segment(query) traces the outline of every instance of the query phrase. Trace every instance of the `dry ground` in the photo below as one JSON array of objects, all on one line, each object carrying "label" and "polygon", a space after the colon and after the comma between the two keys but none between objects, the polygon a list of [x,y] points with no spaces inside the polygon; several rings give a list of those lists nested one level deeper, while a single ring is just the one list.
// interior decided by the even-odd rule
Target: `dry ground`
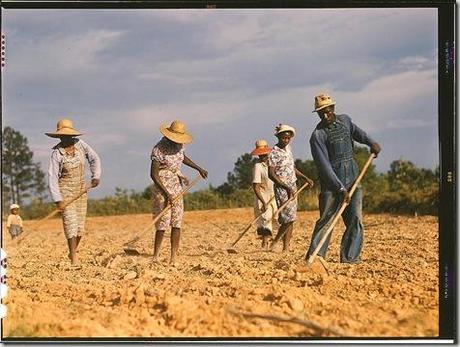
[{"label": "dry ground", "polygon": [[[60,220],[49,220],[37,231],[33,231],[34,221],[25,223],[26,236],[20,245],[11,242],[4,230],[4,245],[8,253],[8,285],[10,289],[6,300],[8,314],[3,326],[4,337],[36,336],[45,337],[124,337],[258,337],[363,336],[382,337],[405,336],[438,336],[438,226],[436,217],[406,217],[386,215],[365,215],[364,222],[366,230],[361,264],[347,265],[338,263],[338,248],[343,225],[336,227],[328,256],[330,276],[313,271],[300,272],[301,258],[308,244],[317,212],[301,212],[295,227],[291,253],[287,254],[262,252],[253,231],[247,233],[237,246],[238,254],[228,254],[225,250],[253,218],[251,209],[234,209],[190,212],[185,213],[179,267],[168,267],[169,239],[165,238],[162,251],[162,264],[152,264],[151,235],[146,235],[138,244],[141,256],[129,256],[123,253],[123,245],[150,222],[151,215],[138,215],[88,218],[87,231],[79,250],[82,270],[71,269],[68,264],[67,251]],[[241,313],[299,319],[304,325],[248,316]]]}]

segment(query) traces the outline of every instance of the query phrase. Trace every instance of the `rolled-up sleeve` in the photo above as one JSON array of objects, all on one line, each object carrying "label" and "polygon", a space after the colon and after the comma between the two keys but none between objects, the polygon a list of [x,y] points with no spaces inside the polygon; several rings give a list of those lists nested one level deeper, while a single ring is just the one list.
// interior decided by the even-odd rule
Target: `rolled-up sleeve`
[{"label": "rolled-up sleeve", "polygon": [[327,148],[325,142],[320,139],[321,135],[316,130],[310,138],[310,142],[311,152],[316,165],[322,179],[328,186],[332,187],[338,191],[345,188],[335,173],[330,163]]},{"label": "rolled-up sleeve", "polygon": [[83,148],[84,148],[85,154],[90,166],[91,176],[92,179],[100,179],[102,171],[100,158],[93,148],[92,147],[86,143],[80,140],[80,142]]},{"label": "rolled-up sleeve", "polygon": [[51,197],[54,202],[62,201],[62,195],[61,195],[58,183],[59,175],[59,171],[60,163],[58,151],[54,150],[51,155],[48,171],[48,179],[49,189]]}]

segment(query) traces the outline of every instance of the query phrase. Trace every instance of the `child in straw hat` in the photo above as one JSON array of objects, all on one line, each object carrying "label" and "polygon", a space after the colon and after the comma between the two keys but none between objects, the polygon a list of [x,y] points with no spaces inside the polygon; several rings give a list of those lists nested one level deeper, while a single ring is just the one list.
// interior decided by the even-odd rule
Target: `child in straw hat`
[{"label": "child in straw hat", "polygon": [[[313,181],[301,172],[295,167],[293,155],[289,144],[291,140],[295,135],[295,129],[288,125],[281,124],[275,128],[275,135],[278,139],[278,143],[273,148],[269,155],[269,177],[275,182],[275,195],[278,208],[293,197],[297,190],[296,183],[297,177],[301,177],[306,180],[310,187],[313,186]],[[279,214],[278,219],[280,227],[271,247],[272,251],[275,243],[283,236],[283,252],[289,252],[289,245],[293,230],[293,224],[296,219],[297,205],[297,198],[294,198]]]},{"label": "child in straw hat", "polygon": [[11,204],[13,205],[10,205],[10,214],[8,217],[6,227],[11,236],[11,240],[18,236],[22,233],[23,225],[22,219],[19,215],[19,205],[15,204]]},{"label": "child in straw hat", "polygon": [[60,139],[59,143],[53,147],[50,160],[48,173],[49,187],[51,196],[57,207],[62,213],[62,217],[65,236],[67,240],[69,251],[69,256],[72,266],[78,266],[76,252],[85,228],[86,213],[87,207],[87,195],[86,193],[64,208],[65,202],[77,196],[86,189],[85,178],[85,173],[86,161],[89,161],[90,169],[92,175],[91,186],[95,187],[99,185],[101,173],[101,164],[100,159],[96,152],[86,143],[82,140],[75,137],[83,135],[74,128],[72,121],[68,119],[60,119],[57,124],[57,131],[46,133],[47,136]]},{"label": "child in straw hat", "polygon": [[267,250],[268,244],[268,240],[272,235],[272,219],[277,208],[274,196],[273,181],[269,179],[268,170],[268,154],[270,153],[271,149],[265,140],[257,140],[255,144],[256,148],[250,154],[254,156],[258,156],[258,162],[254,164],[253,173],[253,179],[252,184],[255,195],[254,206],[254,212],[255,216],[262,215],[257,221],[257,235],[262,238],[262,248]]},{"label": "child in straw hat", "polygon": [[153,188],[153,211],[154,217],[170,204],[173,207],[159,219],[155,226],[156,229],[154,247],[154,262],[158,262],[160,249],[164,234],[166,229],[171,227],[171,251],[170,264],[176,266],[177,252],[179,247],[181,226],[184,208],[183,203],[183,197],[175,199],[182,191],[184,186],[188,185],[188,180],[181,172],[181,167],[182,163],[198,171],[203,178],[207,178],[208,172],[196,164],[189,158],[185,154],[185,144],[192,142],[192,136],[188,133],[184,124],[180,120],[175,120],[168,126],[167,124],[160,127],[160,131],[164,136],[154,147],[151,154],[151,177],[154,183]]}]

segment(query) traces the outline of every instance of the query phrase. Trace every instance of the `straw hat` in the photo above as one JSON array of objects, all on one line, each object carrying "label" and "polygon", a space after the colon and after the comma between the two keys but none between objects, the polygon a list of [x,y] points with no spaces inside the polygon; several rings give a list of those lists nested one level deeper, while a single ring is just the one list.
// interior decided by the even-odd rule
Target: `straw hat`
[{"label": "straw hat", "polygon": [[312,111],[312,113],[316,112],[328,106],[335,105],[336,103],[331,97],[330,95],[323,93],[325,94],[320,94],[315,97],[315,110]]},{"label": "straw hat", "polygon": [[20,205],[15,204],[11,204],[10,206],[10,210],[17,209],[21,208],[18,206]]},{"label": "straw hat", "polygon": [[272,150],[268,145],[267,141],[260,139],[261,140],[257,140],[255,144],[256,147],[251,153],[252,156],[256,156],[268,154]]},{"label": "straw hat", "polygon": [[279,134],[283,132],[290,131],[293,133],[293,138],[295,135],[295,129],[292,127],[288,125],[283,124],[279,124],[276,128],[275,126],[275,135],[277,136]]},{"label": "straw hat", "polygon": [[60,119],[57,124],[57,128],[56,132],[53,132],[45,133],[47,136],[55,138],[59,138],[61,136],[79,136],[83,134],[74,128],[73,123],[71,120],[67,119]]},{"label": "straw hat", "polygon": [[172,141],[178,143],[182,144],[186,144],[192,142],[192,136],[188,133],[186,129],[185,124],[178,120],[174,120],[168,128],[168,124],[163,124],[160,128],[160,132],[166,137]]}]

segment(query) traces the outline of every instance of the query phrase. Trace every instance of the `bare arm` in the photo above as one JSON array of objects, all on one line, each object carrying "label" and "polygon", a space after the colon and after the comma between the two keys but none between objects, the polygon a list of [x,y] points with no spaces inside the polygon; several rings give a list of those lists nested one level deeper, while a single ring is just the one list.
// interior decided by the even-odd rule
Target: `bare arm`
[{"label": "bare arm", "polygon": [[189,158],[184,154],[184,158],[183,162],[185,165],[197,170],[204,179],[207,178],[208,174],[208,172],[196,164]]}]

